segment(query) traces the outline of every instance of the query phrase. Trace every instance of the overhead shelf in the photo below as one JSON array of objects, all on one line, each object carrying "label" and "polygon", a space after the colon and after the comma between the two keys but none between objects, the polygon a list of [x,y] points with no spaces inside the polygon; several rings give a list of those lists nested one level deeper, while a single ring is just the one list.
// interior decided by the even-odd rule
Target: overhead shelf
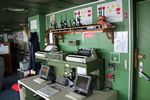
[{"label": "overhead shelf", "polygon": [[51,29],[51,27],[48,31],[52,32],[54,34],[58,35],[62,35],[62,38],[64,34],[75,34],[83,32],[101,32],[106,33],[106,34],[109,40],[110,38],[112,41],[113,44],[114,35],[113,37],[113,31],[112,31],[115,27],[116,26],[112,26],[108,28],[103,28],[105,29],[101,30],[102,28],[101,27],[103,26],[96,24],[94,25],[89,25],[78,27],[74,27],[59,29]]},{"label": "overhead shelf", "polygon": [[74,27],[69,28],[57,29],[51,29],[51,32],[53,33],[60,34],[58,33],[63,34],[65,34],[69,33],[67,34],[74,33],[82,32],[89,31],[99,31],[99,25],[86,25],[88,26]]}]

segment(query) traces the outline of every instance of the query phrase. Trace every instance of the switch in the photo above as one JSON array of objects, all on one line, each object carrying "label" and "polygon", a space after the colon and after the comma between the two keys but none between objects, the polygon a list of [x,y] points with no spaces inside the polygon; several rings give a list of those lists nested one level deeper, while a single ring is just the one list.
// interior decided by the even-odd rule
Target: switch
[{"label": "switch", "polygon": [[108,66],[108,69],[112,71],[116,70],[115,69],[115,64],[114,63],[110,63]]},{"label": "switch", "polygon": [[111,73],[108,73],[106,76],[109,81],[113,82],[115,79],[115,74]]},{"label": "switch", "polygon": [[110,62],[113,63],[120,63],[120,53],[112,52],[110,54]]},{"label": "switch", "polygon": [[112,80],[114,83],[115,79],[115,74],[112,74]]}]

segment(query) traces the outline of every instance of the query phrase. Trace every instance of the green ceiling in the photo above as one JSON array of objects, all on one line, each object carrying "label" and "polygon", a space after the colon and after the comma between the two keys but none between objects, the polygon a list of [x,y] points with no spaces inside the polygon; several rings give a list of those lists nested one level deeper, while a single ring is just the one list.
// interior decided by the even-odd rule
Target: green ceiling
[{"label": "green ceiling", "polygon": [[[96,1],[98,0],[0,0],[0,30],[13,29],[17,29],[21,27],[20,24],[28,23],[27,22],[28,17],[38,14],[45,14],[43,15],[50,13],[65,9],[71,7],[75,6],[92,2]],[[29,11],[21,12],[15,12],[7,10],[9,8],[24,8],[28,10]]]}]

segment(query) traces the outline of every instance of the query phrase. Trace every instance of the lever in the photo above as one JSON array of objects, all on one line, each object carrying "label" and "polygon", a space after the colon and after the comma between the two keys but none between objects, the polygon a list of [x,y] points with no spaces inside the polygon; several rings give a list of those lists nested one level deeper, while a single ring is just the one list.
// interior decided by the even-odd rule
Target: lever
[{"label": "lever", "polygon": [[150,77],[145,73],[143,71],[143,62],[140,62],[139,65],[139,76],[142,77],[148,81],[150,81]]},{"label": "lever", "polygon": [[150,77],[142,71],[139,71],[139,75],[140,73],[141,77],[144,77],[144,79],[147,79],[145,80],[150,81]]}]

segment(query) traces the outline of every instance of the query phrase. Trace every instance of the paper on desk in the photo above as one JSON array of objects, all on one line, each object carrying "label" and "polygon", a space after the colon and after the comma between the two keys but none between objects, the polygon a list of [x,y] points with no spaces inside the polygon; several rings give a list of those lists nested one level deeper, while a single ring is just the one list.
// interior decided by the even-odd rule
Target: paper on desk
[{"label": "paper on desk", "polygon": [[86,68],[81,67],[77,67],[77,74],[78,74],[86,75],[86,73],[87,75]]}]

